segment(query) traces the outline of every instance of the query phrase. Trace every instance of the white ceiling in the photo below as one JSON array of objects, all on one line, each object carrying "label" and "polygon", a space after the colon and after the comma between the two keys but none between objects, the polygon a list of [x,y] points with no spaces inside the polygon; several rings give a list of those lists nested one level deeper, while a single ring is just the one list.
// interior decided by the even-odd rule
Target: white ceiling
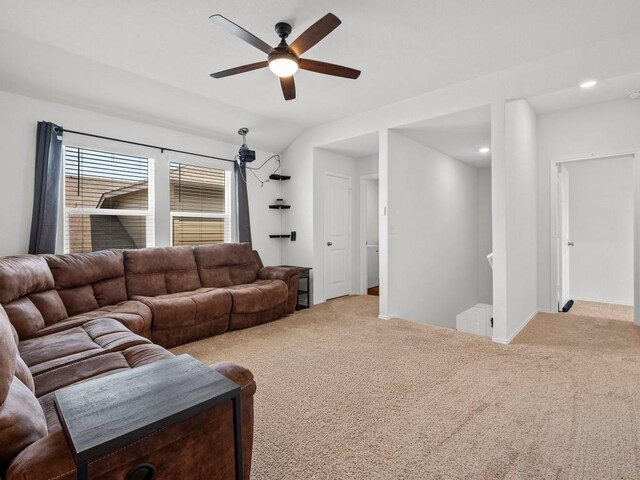
[{"label": "white ceiling", "polygon": [[379,140],[377,131],[372,133],[347,139],[318,147],[327,150],[352,158],[360,158],[378,154],[379,148]]},{"label": "white ceiling", "polygon": [[479,148],[491,146],[491,114],[490,105],[472,109],[426,120],[397,129],[397,131],[414,140],[449,156],[478,168],[490,167],[491,163],[491,155],[479,153]]},{"label": "white ceiling", "polygon": [[628,94],[634,91],[640,91],[640,73],[602,80],[598,80],[597,86],[587,89],[583,89],[576,85],[575,87],[530,98],[528,100],[532,107],[538,114],[542,114],[599,103],[615,100],[620,100],[628,98]]},{"label": "white ceiling", "polygon": [[[266,0],[255,2],[189,0],[111,0],[107,2],[32,0],[28,1],[0,0],[0,33],[4,33],[0,49],[0,81],[4,89],[143,118],[152,117],[196,131],[233,138],[241,120],[272,150],[280,150],[304,129],[443,87],[638,29],[639,0],[489,0],[400,0],[393,3],[366,0],[309,2],[290,0]],[[345,65],[363,70],[359,80],[346,80],[302,71],[296,77],[298,99],[285,103],[277,79],[266,69],[215,81],[208,76],[211,72],[264,59],[264,54],[209,22],[212,13],[221,13],[271,44],[278,43],[272,26],[280,20],[293,24],[292,39],[327,12],[335,13],[344,23],[304,56]],[[42,59],[56,76],[43,74]],[[131,89],[125,86],[133,79],[139,88]]]}]

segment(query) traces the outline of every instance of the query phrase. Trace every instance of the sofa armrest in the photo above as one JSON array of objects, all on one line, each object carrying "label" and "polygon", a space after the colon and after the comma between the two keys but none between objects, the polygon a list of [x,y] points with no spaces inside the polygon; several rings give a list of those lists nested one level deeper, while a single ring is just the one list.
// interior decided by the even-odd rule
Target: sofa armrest
[{"label": "sofa armrest", "polygon": [[285,267],[271,266],[261,268],[258,272],[258,279],[269,280],[282,280],[288,285],[287,313],[294,313],[297,302],[298,288],[299,272],[297,268]]},{"label": "sofa armrest", "polygon": [[[231,402],[227,402],[156,432],[89,464],[90,478],[124,478],[130,470],[143,463],[151,463],[157,468],[158,478],[191,478],[194,472],[206,472],[210,480],[225,480],[234,477],[235,470],[232,411]],[[75,464],[64,434],[59,425],[47,435],[23,450],[11,463],[6,471],[5,480],[74,480],[77,475]],[[256,388],[252,373],[245,368],[226,362],[213,365],[211,368],[224,375],[241,386],[242,430],[244,474],[245,480],[249,480],[253,441],[253,398]]]},{"label": "sofa armrest", "polygon": [[254,377],[251,371],[239,365],[228,362],[220,362],[209,366],[210,368],[225,376],[240,386],[242,391],[243,400],[245,395],[253,395],[256,390],[256,384],[254,380]]}]

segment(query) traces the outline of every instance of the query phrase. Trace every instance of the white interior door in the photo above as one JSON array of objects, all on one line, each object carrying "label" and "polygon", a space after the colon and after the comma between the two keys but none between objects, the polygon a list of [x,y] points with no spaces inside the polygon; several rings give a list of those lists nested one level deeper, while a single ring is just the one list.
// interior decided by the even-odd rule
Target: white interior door
[{"label": "white interior door", "polygon": [[558,172],[559,223],[559,229],[558,236],[559,246],[558,250],[560,255],[559,262],[558,296],[560,303],[558,306],[560,311],[570,299],[570,284],[569,280],[570,276],[570,249],[572,245],[569,235],[569,172],[566,167],[560,165]]},{"label": "white interior door", "polygon": [[351,281],[352,207],[352,190],[350,178],[330,174],[326,174],[324,192],[325,196],[324,223],[325,242],[324,249],[324,284],[325,298],[329,299],[351,294]]}]

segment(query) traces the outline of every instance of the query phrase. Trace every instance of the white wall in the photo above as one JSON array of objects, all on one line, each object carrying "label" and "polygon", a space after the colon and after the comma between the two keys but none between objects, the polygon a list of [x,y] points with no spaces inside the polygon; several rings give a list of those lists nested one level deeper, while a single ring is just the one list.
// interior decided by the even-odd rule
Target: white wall
[{"label": "white wall", "polygon": [[363,157],[357,158],[357,168],[359,176],[374,174],[379,173],[379,168],[378,164],[379,160],[378,158],[378,154],[374,154]]},{"label": "white wall", "polygon": [[492,216],[491,193],[491,168],[482,168],[478,170],[478,197],[477,201],[478,217],[478,302],[493,305],[493,276],[491,267],[486,258],[488,254],[492,252]]},{"label": "white wall", "polygon": [[507,288],[506,307],[506,330],[494,332],[494,340],[508,343],[537,311],[537,278],[536,204],[537,200],[536,177],[537,157],[536,116],[526,99],[507,103],[505,110],[505,165],[506,197],[504,202],[506,226],[506,282]]},{"label": "white wall", "polygon": [[[28,247],[32,212],[36,131],[37,122],[41,120],[51,121],[68,129],[83,131],[105,136],[127,139],[142,143],[160,145],[176,149],[230,158],[237,153],[238,145],[229,144],[206,138],[54,103],[47,102],[0,91],[0,129],[3,139],[0,143],[0,163],[3,173],[0,183],[0,203],[5,206],[0,211],[0,255],[26,253]],[[227,168],[232,164],[166,152],[162,155],[158,150],[148,149],[65,134],[65,143],[78,145],[113,148],[120,152],[147,155],[157,160],[156,185],[166,185],[165,192],[158,188],[156,192],[156,206],[158,222],[156,230],[156,245],[164,245],[169,241],[168,228],[168,163],[173,160]],[[281,246],[278,240],[270,240],[267,234],[280,229],[280,218],[268,209],[267,205],[277,197],[281,187],[276,182],[268,183],[262,189],[255,179],[249,176],[249,197],[254,246],[260,253],[265,264],[281,264]],[[259,160],[267,158],[270,154],[266,152],[257,152]],[[271,172],[259,172],[262,178]]]},{"label": "white wall", "polygon": [[[526,98],[575,86],[577,78],[587,78],[593,74],[593,65],[599,65],[599,71],[606,72],[606,78],[637,72],[640,62],[636,53],[640,32],[596,43],[434,91],[393,104],[381,107],[307,130],[284,150],[285,170],[293,179],[285,185],[288,197],[297,207],[297,213],[286,218],[286,230],[297,230],[300,241],[287,243],[283,249],[284,262],[313,266],[318,265],[318,258],[314,257],[313,238],[313,152],[316,147],[375,132],[379,133],[380,209],[380,318],[387,318],[393,313],[389,310],[386,292],[388,288],[388,217],[383,214],[388,205],[389,191],[388,173],[394,167],[388,162],[388,129],[485,105],[492,104],[492,202],[494,262],[493,278],[494,332],[503,334],[498,338],[506,338],[506,300],[508,286],[506,276],[506,235],[509,228],[506,222],[506,205],[505,116],[505,98]],[[616,65],[615,60],[621,54],[630,60],[623,65]]]},{"label": "white wall", "polygon": [[379,235],[379,217],[378,213],[379,195],[379,181],[376,179],[372,179],[365,182],[366,193],[365,197],[366,201],[365,214],[365,218],[364,220],[366,228],[365,230],[366,234],[365,240],[368,245],[378,245]]},{"label": "white wall", "polygon": [[555,170],[555,161],[619,153],[640,151],[640,102],[626,99],[617,100],[538,116],[538,259],[538,306],[540,310],[557,311],[556,288],[556,256],[555,239],[557,185]]},{"label": "white wall", "polygon": [[583,300],[616,304],[633,305],[634,287],[633,277],[634,267],[633,241],[634,209],[634,192],[633,157],[628,157],[567,163],[566,167],[569,172],[569,238],[576,245],[570,248],[570,298],[574,300]]},{"label": "white wall", "polygon": [[388,304],[393,316],[455,329],[455,315],[477,303],[478,275],[477,250],[478,246],[477,169],[418,143],[394,131],[389,131],[388,162],[394,166],[388,170],[389,185],[388,212],[388,272],[389,280]]}]

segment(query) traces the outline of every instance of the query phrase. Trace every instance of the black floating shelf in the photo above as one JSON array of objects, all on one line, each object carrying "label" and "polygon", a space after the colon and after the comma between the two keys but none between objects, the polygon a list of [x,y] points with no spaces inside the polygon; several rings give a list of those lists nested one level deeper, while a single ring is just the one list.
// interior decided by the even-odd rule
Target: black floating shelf
[{"label": "black floating shelf", "polygon": [[291,205],[269,205],[269,208],[272,209],[290,209],[291,207]]},{"label": "black floating shelf", "polygon": [[287,175],[271,174],[268,179],[280,181],[287,180],[288,180],[292,177]]},{"label": "black floating shelf", "polygon": [[289,234],[281,234],[277,235],[269,235],[270,238],[289,238],[292,236]]}]

